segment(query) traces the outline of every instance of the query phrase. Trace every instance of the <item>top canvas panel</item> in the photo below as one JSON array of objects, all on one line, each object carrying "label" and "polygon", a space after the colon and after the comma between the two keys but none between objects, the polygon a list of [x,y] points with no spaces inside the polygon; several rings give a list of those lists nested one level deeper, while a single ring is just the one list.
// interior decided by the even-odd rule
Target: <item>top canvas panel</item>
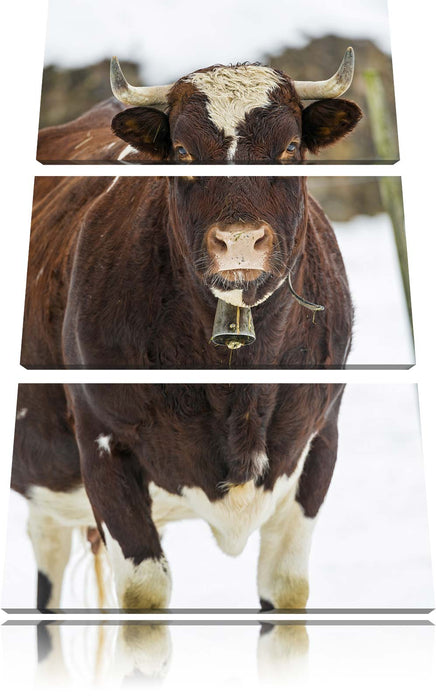
[{"label": "top canvas panel", "polygon": [[158,3],[130,0],[120,3],[115,0],[51,0],[49,7],[47,41],[43,81],[37,159],[42,163],[249,163],[256,164],[341,163],[394,163],[399,159],[392,69],[386,0],[352,0],[345,4],[335,0],[326,5],[322,0],[294,3],[287,0],[271,0],[266,4],[256,0],[223,0],[216,6],[203,6],[199,0],[187,0],[182,7],[174,0]]}]

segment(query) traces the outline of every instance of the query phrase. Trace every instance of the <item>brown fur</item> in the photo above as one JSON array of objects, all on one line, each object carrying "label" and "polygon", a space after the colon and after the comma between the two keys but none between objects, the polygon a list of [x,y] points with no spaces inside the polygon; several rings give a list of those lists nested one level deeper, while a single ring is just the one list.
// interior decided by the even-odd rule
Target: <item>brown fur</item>
[{"label": "brown fur", "polygon": [[[307,194],[304,178],[179,178],[121,178],[109,192],[110,178],[52,178],[50,192],[47,178],[36,179],[35,208],[31,238],[21,361],[28,368],[86,367],[91,368],[184,368],[229,367],[229,350],[210,343],[217,300],[209,287],[232,288],[232,283],[221,278],[211,279],[203,235],[214,222],[266,221],[276,232],[276,242],[270,257],[271,273],[263,273],[257,280],[246,284],[243,299],[251,305],[271,292],[270,298],[252,309],[257,338],[254,344],[232,353],[232,367],[343,367],[351,333],[352,311],[345,272],[333,232],[320,207]],[[291,268],[295,291],[327,307],[313,322],[312,313],[293,300],[286,281],[274,292]]]}]

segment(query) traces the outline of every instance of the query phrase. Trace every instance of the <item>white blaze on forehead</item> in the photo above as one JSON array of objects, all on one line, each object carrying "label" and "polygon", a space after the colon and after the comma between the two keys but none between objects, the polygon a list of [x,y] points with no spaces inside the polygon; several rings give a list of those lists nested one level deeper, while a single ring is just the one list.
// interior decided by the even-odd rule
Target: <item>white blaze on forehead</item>
[{"label": "white blaze on forehead", "polygon": [[223,131],[225,136],[233,139],[228,152],[228,160],[232,160],[235,154],[237,143],[236,129],[247,113],[256,108],[265,107],[270,104],[269,94],[271,90],[277,87],[283,79],[272,69],[267,67],[247,65],[232,67],[219,67],[203,73],[193,73],[186,79],[207,96],[207,110],[210,118],[217,128]]}]

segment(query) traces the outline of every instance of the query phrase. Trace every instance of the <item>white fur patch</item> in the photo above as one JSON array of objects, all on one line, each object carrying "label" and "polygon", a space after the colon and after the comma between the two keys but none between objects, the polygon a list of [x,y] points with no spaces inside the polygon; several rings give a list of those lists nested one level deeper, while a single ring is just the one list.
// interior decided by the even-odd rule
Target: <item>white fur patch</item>
[{"label": "white fur patch", "polygon": [[269,465],[269,461],[266,454],[263,450],[262,452],[254,452],[251,457],[251,461],[256,473],[256,476],[259,477],[263,475],[267,470]]},{"label": "white fur patch", "polygon": [[[306,517],[302,507],[295,499],[298,487],[296,483],[293,492],[279,502],[274,513],[261,529],[261,543],[258,570],[258,587],[260,597],[269,601],[277,607],[277,601],[286,600],[287,595],[294,582],[303,581],[308,581],[309,556],[315,519]],[[301,471],[310,448],[312,437],[301,456],[299,464]],[[283,603],[279,603],[279,607],[283,607]]]},{"label": "white fur patch", "polygon": [[233,138],[226,158],[230,161],[234,159],[237,146],[237,127],[243,120],[247,113],[256,108],[269,106],[269,93],[280,84],[281,78],[273,69],[261,66],[244,65],[233,67],[218,67],[210,71],[199,73],[193,73],[186,79],[207,96],[207,109],[210,119],[218,129],[223,130],[225,136]]},{"label": "white fur patch", "polygon": [[236,306],[243,307],[247,306],[242,302],[242,290],[234,289],[236,290],[229,290],[225,291],[217,289],[213,287],[210,289],[215,297],[221,299],[227,303]]},{"label": "white fur patch", "polygon": [[313,437],[308,442],[300,457],[296,468],[289,478],[285,475],[278,478],[272,490],[266,490],[262,487],[255,487],[254,481],[250,481],[243,485],[232,487],[224,497],[217,501],[211,502],[199,487],[185,487],[182,492],[185,501],[190,510],[197,516],[208,522],[220,548],[228,554],[235,556],[242,552],[250,535],[271,517],[275,510],[277,503],[283,499],[285,495],[293,491],[295,496],[297,486]]},{"label": "white fur patch", "polygon": [[163,555],[159,560],[147,559],[138,565],[134,564],[133,560],[125,558],[119,544],[111,535],[106,525],[103,525],[107,548],[115,579],[115,585],[119,602],[122,607],[126,607],[126,595],[134,596],[138,602],[137,608],[164,608],[168,607],[171,591],[171,579],[167,563]]},{"label": "white fur patch", "polygon": [[152,502],[152,518],[155,525],[158,530],[162,530],[165,525],[170,522],[198,517],[189,506],[184,498],[178,495],[169,493],[164,489],[158,486],[154,482],[150,482],[149,487],[149,491]]},{"label": "white fur patch", "polygon": [[31,500],[29,504],[28,534],[32,543],[38,570],[47,577],[51,585],[50,596],[46,604],[47,608],[60,608],[60,603],[64,571],[69,559],[71,548],[71,541],[72,529],[60,524]]},{"label": "white fur patch", "polygon": [[29,490],[27,496],[35,508],[45,515],[49,516],[62,525],[69,526],[77,526],[96,527],[95,520],[91,506],[83,486],[69,492],[55,492],[45,487],[37,486],[32,486]]},{"label": "white fur patch", "polygon": [[22,420],[27,415],[28,411],[28,409],[27,408],[23,408],[17,411],[16,420]]},{"label": "white fur patch", "polygon": [[112,438],[112,434],[106,435],[100,434],[95,441],[98,446],[98,452],[101,457],[105,454],[111,454],[111,450],[110,445]]},{"label": "white fur patch", "polygon": [[132,145],[127,145],[118,156],[117,160],[120,161],[124,160],[127,156],[133,153],[138,153],[138,150],[131,146]]},{"label": "white fur patch", "polygon": [[259,305],[266,301],[271,296],[283,285],[287,278],[285,277],[269,292],[253,304],[251,306],[244,303],[242,298],[243,294],[243,290],[239,290],[237,289],[224,291],[213,287],[209,288],[215,297],[221,299],[227,303],[236,306],[247,308],[251,308]]}]

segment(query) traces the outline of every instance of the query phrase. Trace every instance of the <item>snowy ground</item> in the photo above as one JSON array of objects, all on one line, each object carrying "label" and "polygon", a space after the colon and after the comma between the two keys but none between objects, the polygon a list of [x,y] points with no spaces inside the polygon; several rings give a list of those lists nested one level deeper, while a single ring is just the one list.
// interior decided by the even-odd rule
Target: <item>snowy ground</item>
[{"label": "snowy ground", "polygon": [[356,366],[367,365],[410,365],[414,363],[414,351],[395,245],[390,220],[387,214],[381,214],[375,217],[359,216],[346,223],[337,223],[333,224],[345,264],[356,314],[354,330],[354,338],[348,364]]},{"label": "snowy ground", "polygon": [[218,3],[205,3],[201,0],[184,0],[182,13],[178,0],[162,0],[158,2],[146,2],[139,0],[51,0],[49,6],[45,63],[67,67],[85,66],[113,55],[138,62],[142,68],[144,82],[165,83],[203,66],[240,61],[259,61],[266,53],[274,53],[288,46],[304,46],[309,38],[332,34],[341,35],[348,44],[354,38],[370,38],[386,52],[390,51],[388,17],[386,0],[350,0],[346,3],[336,0],[309,0],[303,3],[286,0],[271,0],[267,3],[256,0],[222,0]]}]

